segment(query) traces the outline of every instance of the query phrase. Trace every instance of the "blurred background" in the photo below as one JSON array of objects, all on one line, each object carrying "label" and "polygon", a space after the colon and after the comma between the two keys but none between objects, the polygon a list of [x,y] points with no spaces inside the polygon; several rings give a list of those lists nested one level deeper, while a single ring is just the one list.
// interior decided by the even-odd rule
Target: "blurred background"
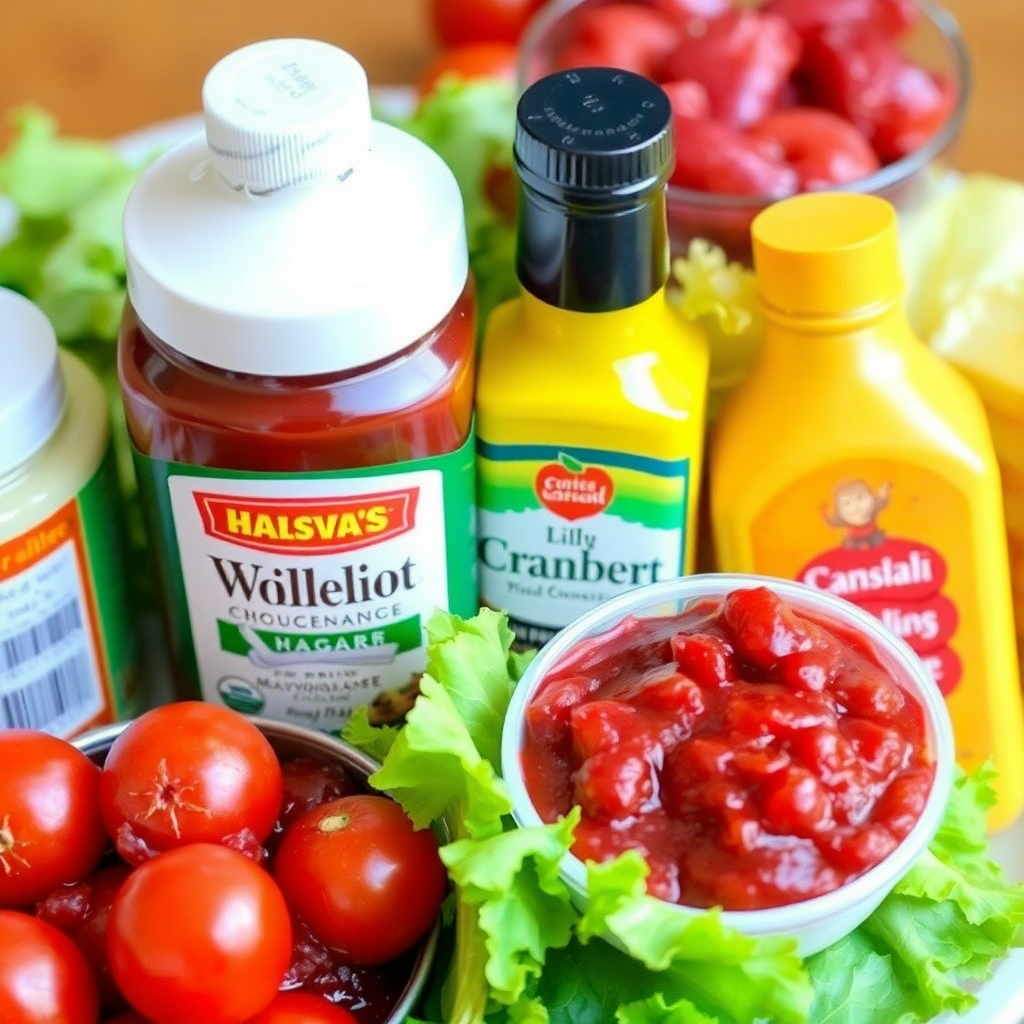
[{"label": "blurred background", "polygon": [[[266,0],[173,0],[103,0],[99,3],[80,3],[75,0],[4,0],[0,6],[0,114],[30,102],[56,115],[62,133],[102,138],[113,137],[158,121],[199,110],[202,78],[216,59],[243,44],[272,36],[311,36],[331,41],[351,51],[364,64],[374,85],[415,83],[437,50],[430,28],[428,0]],[[945,5],[959,19],[974,59],[975,86],[967,124],[951,161],[963,170],[987,170],[1024,180],[1024,0],[945,0]],[[0,149],[7,143],[11,130],[7,117],[0,118]]]}]

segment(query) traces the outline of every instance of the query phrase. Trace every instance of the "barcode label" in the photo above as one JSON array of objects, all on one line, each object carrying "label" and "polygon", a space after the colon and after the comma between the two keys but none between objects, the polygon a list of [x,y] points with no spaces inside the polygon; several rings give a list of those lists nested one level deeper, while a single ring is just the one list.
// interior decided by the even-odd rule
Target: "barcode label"
[{"label": "barcode label", "polygon": [[37,657],[42,653],[57,644],[74,631],[82,628],[82,619],[80,603],[77,599],[72,599],[42,621],[13,636],[0,640],[0,672],[10,670]]},{"label": "barcode label", "polygon": [[96,713],[99,707],[93,661],[87,648],[80,647],[62,661],[52,666],[43,674],[0,696],[0,728],[17,728],[40,729],[59,734]]}]

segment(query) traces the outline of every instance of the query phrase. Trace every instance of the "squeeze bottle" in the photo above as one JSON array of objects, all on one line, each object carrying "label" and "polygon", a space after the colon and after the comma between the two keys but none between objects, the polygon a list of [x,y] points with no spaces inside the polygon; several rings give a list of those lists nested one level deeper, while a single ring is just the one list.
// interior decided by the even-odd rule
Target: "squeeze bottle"
[{"label": "squeeze bottle", "polygon": [[517,265],[522,294],[493,312],[483,341],[478,386],[478,500],[480,591],[484,603],[507,610],[520,642],[539,645],[587,609],[627,589],[679,575],[693,568],[698,487],[702,466],[708,356],[705,339],[667,304],[665,289],[669,265],[664,186],[673,161],[670,106],[662,89],[636,74],[609,69],[581,69],[547,76],[526,89],[518,105],[513,161],[520,181]]},{"label": "squeeze bottle", "polygon": [[955,728],[958,758],[968,770],[992,757],[999,771],[999,802],[991,820],[996,827],[1015,818],[1024,802],[1024,718],[1021,707],[1002,496],[991,434],[980,399],[965,379],[912,333],[904,309],[895,210],[885,200],[861,194],[809,194],[779,202],[760,214],[752,224],[754,264],[765,329],[761,354],[750,375],[727,403],[712,433],[710,463],[711,508],[718,568],[798,580],[848,599],[875,614],[922,658],[948,702]]}]

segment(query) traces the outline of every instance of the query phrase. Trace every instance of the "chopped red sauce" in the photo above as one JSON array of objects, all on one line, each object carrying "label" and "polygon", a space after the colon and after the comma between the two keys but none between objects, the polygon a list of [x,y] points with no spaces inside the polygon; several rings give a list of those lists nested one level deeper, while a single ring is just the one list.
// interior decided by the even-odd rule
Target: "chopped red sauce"
[{"label": "chopped red sauce", "polygon": [[935,775],[925,736],[924,712],[918,700],[882,665],[869,642],[846,627],[797,612],[764,586],[697,604],[676,617],[632,618],[574,648],[546,677],[528,709],[522,760],[526,786],[540,818],[551,823],[579,804],[583,813],[572,850],[581,860],[605,861],[628,849],[638,849],[649,865],[648,889],[654,896],[689,906],[749,910],[785,905],[833,891],[885,859],[911,830],[923,811]]}]

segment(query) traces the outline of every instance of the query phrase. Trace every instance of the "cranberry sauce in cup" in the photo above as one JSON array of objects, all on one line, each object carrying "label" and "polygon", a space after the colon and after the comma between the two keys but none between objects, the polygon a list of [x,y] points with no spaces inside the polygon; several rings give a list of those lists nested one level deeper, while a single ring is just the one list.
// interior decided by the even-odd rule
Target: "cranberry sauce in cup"
[{"label": "cranberry sauce in cup", "polygon": [[[690,577],[637,590],[602,606],[562,632],[534,661],[515,696],[505,728],[503,766],[521,824],[554,822],[578,805],[583,814],[563,874],[579,895],[585,888],[585,861],[605,861],[628,849],[637,849],[649,864],[648,892],[683,909],[722,907],[740,930],[774,911],[819,918],[851,900],[869,914],[933,837],[950,791],[953,763],[950,721],[940,695],[909,648],[849,602],[780,580],[715,575]],[[779,931],[800,932],[797,919]]]}]

